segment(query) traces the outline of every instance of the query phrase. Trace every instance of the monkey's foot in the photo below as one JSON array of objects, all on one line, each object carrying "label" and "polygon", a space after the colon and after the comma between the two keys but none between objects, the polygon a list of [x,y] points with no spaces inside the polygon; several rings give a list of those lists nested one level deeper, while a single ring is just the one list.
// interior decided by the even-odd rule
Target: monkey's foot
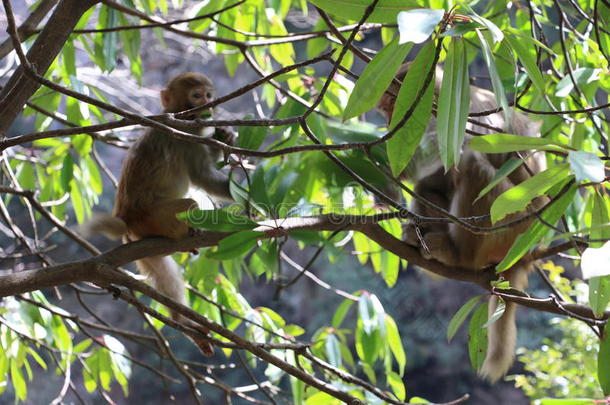
[{"label": "monkey's foot", "polygon": [[426,254],[422,253],[428,259],[432,258],[447,265],[456,265],[458,262],[458,256],[453,243],[448,234],[441,232],[428,232],[423,237],[425,245],[429,251]]},{"label": "monkey's foot", "polygon": [[189,237],[202,236],[204,235],[205,231],[201,229],[190,227],[188,229],[188,235]]},{"label": "monkey's foot", "polygon": [[421,232],[418,232],[416,226],[409,224],[404,224],[403,227],[403,231],[404,241],[409,245],[415,247],[420,247],[423,243]]}]

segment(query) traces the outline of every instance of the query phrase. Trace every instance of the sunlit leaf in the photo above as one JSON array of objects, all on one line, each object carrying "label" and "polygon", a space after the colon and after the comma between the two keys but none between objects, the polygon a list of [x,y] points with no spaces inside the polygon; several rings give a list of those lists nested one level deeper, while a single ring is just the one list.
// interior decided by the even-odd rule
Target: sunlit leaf
[{"label": "sunlit leaf", "polygon": [[568,159],[571,168],[575,175],[577,182],[588,180],[599,183],[603,181],[605,177],[605,169],[604,164],[598,156],[592,153],[583,151],[570,151],[568,155]]},{"label": "sunlit leaf", "polygon": [[473,369],[478,370],[481,368],[487,352],[487,329],[482,326],[487,322],[488,313],[487,315],[487,303],[484,303],[477,308],[472,317],[469,325],[468,336],[469,336],[468,343],[469,356]]},{"label": "sunlit leaf", "polygon": [[467,301],[455,314],[450,321],[447,328],[447,338],[449,342],[455,335],[463,323],[474,308],[481,298],[481,296],[476,296]]},{"label": "sunlit leaf", "polygon": [[470,88],[468,72],[468,62],[464,40],[460,38],[453,38],[449,46],[447,59],[438,101],[437,122],[437,132],[441,159],[446,170],[459,163],[469,110],[470,98]]},{"label": "sunlit leaf", "polygon": [[[362,17],[366,9],[371,4],[370,0],[352,0],[348,1],[340,0],[310,0],[311,3],[332,15],[339,17],[343,19],[358,20]],[[374,11],[367,21],[370,22],[390,23],[395,24],[398,12],[422,7],[423,3],[417,0],[380,0],[377,4]]]},{"label": "sunlit leaf", "polygon": [[413,10],[398,12],[397,21],[400,37],[399,43],[404,44],[410,42],[418,44],[424,42],[434,31],[445,15],[445,10],[443,9],[438,10],[432,9],[415,9]]},{"label": "sunlit leaf", "polygon": [[356,82],[343,114],[343,120],[357,116],[375,107],[378,101],[390,84],[395,74],[408,53],[412,46],[408,44],[398,45],[398,39],[395,38],[386,46],[367,64],[360,77]]},{"label": "sunlit leaf", "polygon": [[543,171],[506,191],[499,196],[493,203],[490,210],[492,222],[493,224],[505,218],[507,215],[525,210],[528,205],[538,196],[542,195],[553,186],[566,178],[569,174],[569,167],[565,164],[560,164]]},{"label": "sunlit leaf", "polygon": [[433,43],[429,43],[422,48],[407,72],[395,102],[390,129],[394,129],[401,120],[407,111],[411,109],[414,102],[419,102],[408,121],[388,140],[386,149],[392,173],[397,176],[406,168],[415,153],[428,125],[431,115],[435,79],[433,75],[426,91],[420,99],[415,100],[424,83],[424,79],[432,67],[433,57],[435,48]]},{"label": "sunlit leaf", "polygon": [[264,234],[262,232],[248,231],[244,231],[229,236],[223,239],[218,243],[218,247],[214,250],[209,250],[206,255],[210,258],[225,260],[241,256],[253,248],[256,244],[258,238]]}]

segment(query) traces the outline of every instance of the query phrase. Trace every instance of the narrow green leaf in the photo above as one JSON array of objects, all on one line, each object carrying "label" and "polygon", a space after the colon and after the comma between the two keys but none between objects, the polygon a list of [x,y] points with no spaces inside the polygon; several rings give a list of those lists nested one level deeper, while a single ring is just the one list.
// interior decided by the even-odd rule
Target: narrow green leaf
[{"label": "narrow green leaf", "polygon": [[16,361],[10,361],[10,369],[11,379],[15,393],[16,397],[21,400],[25,400],[27,397],[27,387],[26,382],[21,369],[18,365]]},{"label": "narrow green leaf", "polygon": [[[597,317],[601,317],[607,308],[610,301],[610,274],[605,276],[597,276],[589,279],[589,304]],[[604,265],[607,267],[610,262],[606,256]]]},{"label": "narrow green leaf", "polygon": [[415,102],[419,102],[410,118],[394,135],[387,143],[386,149],[392,172],[396,177],[405,169],[412,158],[424,134],[431,116],[435,79],[433,75],[427,89],[420,100],[416,100],[417,95],[423,86],[425,77],[432,67],[433,57],[435,49],[434,44],[431,42],[422,48],[407,72],[395,102],[390,128],[393,129]]},{"label": "narrow green leaf", "polygon": [[531,49],[527,46],[527,42],[523,40],[522,36],[516,36],[514,32],[511,31],[508,35],[505,36],[512,48],[514,50],[522,64],[534,86],[541,95],[545,94],[545,88],[542,74],[536,62],[535,54],[531,52]]},{"label": "narrow green leaf", "polygon": [[606,330],[604,337],[600,343],[600,347],[598,355],[598,379],[603,392],[606,396],[610,395],[610,334]]},{"label": "narrow green leaf", "polygon": [[74,162],[72,157],[70,153],[66,153],[66,154],[63,160],[62,167],[60,174],[61,186],[64,191],[69,192],[70,190],[70,183],[74,176],[73,174]]},{"label": "narrow green leaf", "polygon": [[539,173],[501,194],[493,203],[490,210],[492,223],[496,223],[506,217],[507,215],[525,210],[527,206],[531,203],[533,199],[544,194],[553,186],[568,177],[569,173],[569,166],[566,164],[559,164]]},{"label": "narrow green leaf", "polygon": [[484,303],[477,308],[472,317],[469,326],[469,333],[468,331],[469,338],[468,342],[469,356],[473,369],[478,371],[481,367],[485,358],[487,350],[487,329],[482,326],[487,322],[488,304]]},{"label": "narrow green leaf", "polygon": [[[310,0],[311,3],[332,15],[345,20],[359,20],[363,15],[366,9],[370,4],[370,0],[352,0],[348,1],[342,0]],[[374,11],[366,21],[371,22],[388,23],[395,24],[398,12],[422,7],[424,2],[417,0],[380,0],[377,4]]]},{"label": "narrow green leaf", "polygon": [[498,301],[497,306],[494,312],[489,318],[487,322],[483,325],[483,328],[487,328],[497,321],[497,320],[501,318],[504,313],[506,308],[506,304],[504,300],[502,298],[498,298]]},{"label": "narrow green leaf", "polygon": [[244,231],[229,236],[223,239],[218,243],[218,247],[214,250],[207,251],[206,257],[225,260],[241,256],[243,255],[256,246],[257,240],[263,234],[262,232],[248,231]]},{"label": "narrow green leaf", "polygon": [[390,84],[395,74],[407,55],[413,44],[408,44],[398,45],[398,39],[396,38],[386,46],[367,64],[360,77],[356,82],[343,114],[343,120],[357,116],[375,107],[378,101]]},{"label": "narrow green leaf", "polygon": [[362,294],[358,302],[358,311],[359,317],[362,322],[365,333],[371,335],[376,328],[376,322],[375,309],[371,300],[370,294]]},{"label": "narrow green leaf", "polygon": [[64,68],[66,73],[68,77],[77,75],[76,71],[75,56],[75,51],[74,42],[68,39],[64,44],[62,51],[62,59]]},{"label": "narrow green leaf", "polygon": [[348,311],[351,307],[354,301],[347,299],[345,299],[339,306],[336,310],[333,316],[332,320],[332,324],[333,328],[339,328],[341,325]]},{"label": "narrow green leaf", "polygon": [[524,160],[516,158],[510,158],[497,170],[495,175],[487,186],[481,190],[479,194],[473,203],[474,203],[483,196],[485,195],[497,185],[511,173],[523,164]]},{"label": "narrow green leaf", "polygon": [[396,373],[392,371],[388,371],[386,375],[387,377],[387,382],[395,396],[401,401],[404,401],[406,396],[406,390],[403,382],[401,376]]},{"label": "narrow green leaf", "polygon": [[[610,241],[603,244],[600,242],[592,242],[590,247],[586,249],[582,256],[581,265],[584,279],[589,278],[589,303],[596,316],[600,317],[606,309],[610,300],[610,276],[601,274],[607,274],[608,263],[610,263]],[[608,206],[604,197],[597,189],[592,195],[593,201],[591,212],[591,225],[593,228],[590,235],[591,239],[607,240],[610,236],[610,227],[601,225],[607,225],[610,221],[610,214],[608,210]],[[600,249],[595,253],[591,258],[591,250]],[[590,278],[590,274],[597,274],[598,276]]]},{"label": "narrow green leaf", "polygon": [[393,355],[396,360],[398,364],[399,375],[403,377],[406,364],[406,355],[403,347],[398,328],[394,320],[391,316],[386,314],[385,317],[385,325],[387,333],[387,342]]},{"label": "narrow green leaf", "polygon": [[449,342],[455,335],[460,327],[466,319],[475,306],[481,298],[481,296],[476,296],[467,301],[455,314],[450,321],[447,330],[447,338]]},{"label": "narrow green leaf", "polygon": [[595,81],[599,80],[599,75],[602,69],[597,69],[585,67],[582,68],[578,68],[573,70],[572,74],[567,74],[557,83],[556,88],[555,96],[560,98],[567,97],[574,88],[573,77],[577,85],[582,86]]},{"label": "narrow green leaf", "polygon": [[469,110],[470,98],[470,89],[468,73],[468,62],[464,40],[460,38],[452,38],[448,51],[447,59],[438,101],[437,122],[437,132],[441,159],[446,170],[459,163]]},{"label": "narrow green leaf", "polygon": [[560,399],[548,398],[544,398],[539,400],[539,405],[595,405],[596,401],[592,399]]},{"label": "narrow green leaf", "polygon": [[[530,248],[540,240],[548,231],[548,227],[539,221],[535,221],[526,232],[518,236],[505,257],[496,267],[496,271],[499,272],[509,269],[511,267],[528,252]],[[546,223],[555,224],[566,211],[568,207],[572,202],[577,189],[576,184],[557,201],[543,212],[541,216],[542,220]]]},{"label": "narrow green leaf", "polygon": [[[511,116],[512,110],[509,108],[503,84],[497,70],[494,57],[492,53],[491,48],[482,32],[478,28],[476,32],[482,47],[484,59],[488,69],[497,105],[501,107],[504,118],[504,129],[507,130],[511,122]],[[501,36],[499,40],[493,39],[497,42],[502,40],[503,36],[500,30],[499,35]],[[499,30],[492,22],[491,24],[499,31]],[[488,22],[490,22],[480,17],[478,17]]]},{"label": "narrow green leaf", "polygon": [[335,335],[331,333],[326,336],[325,343],[326,354],[330,364],[336,367],[342,367],[342,360],[341,353],[339,345],[339,341]]},{"label": "narrow green leaf", "polygon": [[486,153],[502,153],[534,149],[541,150],[566,150],[569,146],[545,138],[533,137],[501,133],[492,134],[473,137],[469,140],[468,144],[471,149]]}]

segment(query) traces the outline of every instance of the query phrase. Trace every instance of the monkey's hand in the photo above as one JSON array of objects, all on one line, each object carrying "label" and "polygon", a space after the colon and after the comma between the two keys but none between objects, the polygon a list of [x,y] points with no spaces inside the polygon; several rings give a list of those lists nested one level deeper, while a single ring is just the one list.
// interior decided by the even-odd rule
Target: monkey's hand
[{"label": "monkey's hand", "polygon": [[231,129],[227,127],[217,127],[212,137],[217,140],[229,145],[233,145],[235,141],[236,137],[236,136],[235,132]]}]

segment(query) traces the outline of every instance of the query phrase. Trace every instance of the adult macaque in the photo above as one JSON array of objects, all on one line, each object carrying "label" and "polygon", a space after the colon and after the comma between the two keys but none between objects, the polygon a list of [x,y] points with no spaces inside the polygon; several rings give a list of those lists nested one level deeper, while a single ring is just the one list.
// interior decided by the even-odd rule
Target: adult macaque
[{"label": "adult macaque", "polygon": [[[177,139],[156,129],[151,129],[134,143],[129,150],[123,165],[112,215],[99,215],[88,225],[89,231],[102,233],[112,238],[122,237],[126,240],[133,241],[149,236],[161,236],[178,239],[187,235],[189,231],[188,223],[176,218],[176,214],[197,206],[195,200],[184,197],[191,185],[201,188],[214,197],[227,201],[232,201],[229,189],[229,178],[216,169],[214,163],[220,158],[220,152],[200,144]],[[160,94],[165,113],[175,113],[203,105],[211,101],[214,96],[214,85],[205,75],[197,73],[184,73],[173,78]],[[169,256],[154,256],[137,260],[137,269],[150,279],[151,283],[157,290],[186,306],[185,285],[177,265]],[[213,355],[213,349],[209,341],[204,338],[192,338],[204,355]],[[169,310],[171,317],[205,334],[209,331]],[[232,132],[219,127],[213,136],[230,143],[232,139]],[[188,118],[197,119],[197,113]]]},{"label": "adult macaque", "polygon": [[[496,172],[510,157],[509,153],[487,155],[464,147],[459,164],[445,173],[438,154],[436,131],[436,121],[433,117],[429,124],[420,147],[401,177],[415,183],[415,193],[460,218],[488,215],[493,202],[500,194],[532,176],[524,166],[534,174],[545,168],[544,156],[535,154],[481,198],[477,200],[480,191],[489,184]],[[429,250],[421,249],[422,253],[449,266],[456,266],[476,271],[501,262],[517,236],[529,226],[529,222],[502,231],[484,234],[475,234],[456,224],[420,225],[421,240],[413,226],[406,227],[407,243],[421,248],[422,240]],[[503,316],[489,327],[487,355],[480,371],[481,375],[492,382],[506,374],[512,363],[516,344],[515,303],[507,303]],[[506,130],[507,133],[539,137],[539,124],[531,121],[524,115],[511,110],[511,121]],[[470,112],[490,111],[497,108],[494,93],[471,85]],[[514,268],[501,274],[509,280],[512,288],[521,289],[526,288],[528,268]],[[474,118],[477,122],[496,128],[505,128],[504,116],[501,112]],[[392,115],[395,98],[386,92],[378,104],[389,122]],[[438,211],[415,200],[411,211],[424,216],[433,217],[442,216]],[[491,129],[468,122],[467,129],[478,133],[487,134],[493,133]],[[437,96],[441,86],[443,71],[437,66],[435,88]],[[489,307],[490,315],[496,310],[497,298],[492,296]],[[404,65],[396,76],[400,79],[404,78],[409,65]],[[538,198],[530,209],[539,207],[543,200]],[[488,220],[475,223],[480,226],[491,226]],[[504,221],[508,221],[524,214],[519,212]]]}]

